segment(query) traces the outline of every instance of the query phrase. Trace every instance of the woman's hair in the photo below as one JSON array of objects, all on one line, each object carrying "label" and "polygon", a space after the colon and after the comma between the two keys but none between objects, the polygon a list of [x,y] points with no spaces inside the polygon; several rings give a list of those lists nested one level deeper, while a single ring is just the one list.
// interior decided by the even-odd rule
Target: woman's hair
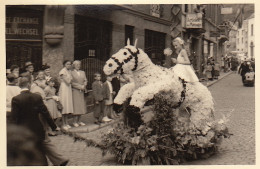
[{"label": "woman's hair", "polygon": [[178,43],[184,48],[184,43],[185,43],[183,39],[179,37],[178,37],[174,39],[173,42],[177,42]]},{"label": "woman's hair", "polygon": [[74,62],[73,60],[73,65],[75,65],[77,63],[81,64],[81,61],[77,60],[75,60]]},{"label": "woman's hair", "polygon": [[72,63],[71,62],[70,60],[64,60],[63,65],[64,67],[67,62],[68,62]]},{"label": "woman's hair", "polygon": [[41,72],[44,73],[44,71],[43,70],[39,70],[37,73],[35,80],[39,79],[38,78],[38,76]]},{"label": "woman's hair", "polygon": [[18,68],[19,70],[19,66],[17,65],[11,65],[10,69],[11,73],[13,70]]}]

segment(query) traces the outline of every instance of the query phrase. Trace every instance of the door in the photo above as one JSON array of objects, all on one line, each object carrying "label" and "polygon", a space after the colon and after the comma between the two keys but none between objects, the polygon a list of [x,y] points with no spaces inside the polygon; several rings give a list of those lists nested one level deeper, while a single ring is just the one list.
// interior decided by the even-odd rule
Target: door
[{"label": "door", "polygon": [[88,17],[76,15],[75,18],[75,59],[82,61],[82,68],[86,73],[88,81],[88,88],[91,88],[91,84],[93,83],[94,79],[94,73],[98,72],[102,74],[102,80],[106,79],[103,73],[103,68],[106,62],[110,56],[110,53],[112,45],[112,26],[111,22],[106,21]]}]

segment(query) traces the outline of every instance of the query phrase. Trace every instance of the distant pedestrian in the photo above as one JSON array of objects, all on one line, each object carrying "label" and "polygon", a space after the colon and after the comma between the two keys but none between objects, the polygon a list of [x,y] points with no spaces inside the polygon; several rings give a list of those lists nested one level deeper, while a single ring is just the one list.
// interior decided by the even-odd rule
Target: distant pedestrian
[{"label": "distant pedestrian", "polygon": [[244,60],[244,61],[240,66],[238,72],[241,76],[242,78],[242,82],[244,83],[245,78],[245,74],[250,71],[249,65],[248,65],[246,60]]},{"label": "distant pedestrian", "polygon": [[205,73],[207,84],[209,80],[213,80],[212,73],[212,65],[209,63],[211,62],[207,62],[207,64],[204,70],[204,75]]},{"label": "distant pedestrian", "polygon": [[69,114],[73,114],[73,103],[71,81],[72,81],[71,68],[71,61],[67,60],[66,59],[63,63],[64,67],[59,73],[59,75],[61,82],[59,90],[59,95],[60,101],[63,107],[62,112],[62,117],[63,127],[61,127],[65,130],[67,130],[72,127],[68,124],[68,118]]},{"label": "distant pedestrian", "polygon": [[94,74],[94,78],[95,80],[92,84],[93,95],[94,103],[94,112],[95,124],[99,124],[102,123],[102,120],[104,116],[104,102],[103,89],[103,85],[101,81],[101,74],[97,72],[97,73]]},{"label": "distant pedestrian", "polygon": [[215,70],[214,77],[214,78],[218,79],[218,78],[220,75],[220,65],[217,61],[214,66],[214,72]]}]

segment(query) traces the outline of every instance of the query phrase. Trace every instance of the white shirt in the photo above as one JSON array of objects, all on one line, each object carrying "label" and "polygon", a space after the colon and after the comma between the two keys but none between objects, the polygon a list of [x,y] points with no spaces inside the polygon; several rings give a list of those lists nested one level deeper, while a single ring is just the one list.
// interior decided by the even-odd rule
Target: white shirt
[{"label": "white shirt", "polygon": [[7,85],[6,90],[6,111],[9,112],[11,111],[11,104],[12,98],[20,94],[21,90],[21,88],[17,86],[15,86]]},{"label": "white shirt", "polygon": [[80,76],[80,71],[75,69],[73,69],[77,72],[78,76]]},{"label": "white shirt", "polygon": [[110,81],[107,81],[110,92],[111,93],[113,93],[113,90],[112,85]]}]

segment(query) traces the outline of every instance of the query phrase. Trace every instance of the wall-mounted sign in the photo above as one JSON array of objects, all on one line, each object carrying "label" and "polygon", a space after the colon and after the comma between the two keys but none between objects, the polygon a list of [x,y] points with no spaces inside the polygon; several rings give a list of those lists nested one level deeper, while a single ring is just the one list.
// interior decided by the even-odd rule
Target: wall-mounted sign
[{"label": "wall-mounted sign", "polygon": [[155,4],[151,5],[151,10],[150,8],[151,14],[151,15],[159,18],[160,16],[160,10],[161,12],[160,5],[158,4]]},{"label": "wall-mounted sign", "polygon": [[222,8],[221,9],[221,14],[232,14],[233,12],[233,8],[231,7],[224,7]]},{"label": "wall-mounted sign", "polygon": [[8,40],[12,39],[27,40],[42,40],[42,26],[43,28],[42,19],[42,13],[39,11],[28,10],[24,10],[16,9],[18,10],[13,9],[9,9],[6,13],[6,39]]},{"label": "wall-mounted sign", "polygon": [[193,13],[191,14],[187,14],[186,17],[186,28],[202,28],[202,14],[200,13]]}]

